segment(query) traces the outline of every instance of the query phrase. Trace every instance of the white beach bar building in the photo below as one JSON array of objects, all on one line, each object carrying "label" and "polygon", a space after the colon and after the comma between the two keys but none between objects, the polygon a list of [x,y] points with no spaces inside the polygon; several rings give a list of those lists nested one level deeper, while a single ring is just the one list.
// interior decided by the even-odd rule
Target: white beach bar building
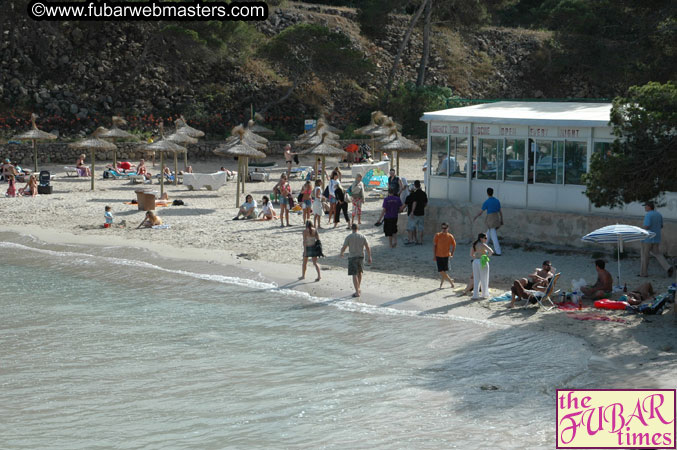
[{"label": "white beach bar building", "polygon": [[[630,204],[621,209],[595,208],[584,194],[582,175],[587,173],[592,153],[608,151],[615,138],[609,123],[612,103],[532,102],[502,101],[424,113],[422,119],[428,126],[426,185],[427,193],[437,207],[469,205],[476,211],[486,198],[486,188],[491,187],[505,209],[517,209],[538,221],[538,215],[563,214],[563,221],[593,216],[606,217],[606,222],[614,223],[622,218],[628,223],[636,223],[645,213],[642,204]],[[666,193],[666,206],[660,209],[665,219],[677,219],[677,193]],[[589,225],[583,225],[560,240],[573,239],[575,234],[605,220],[585,220]],[[454,220],[441,212],[437,211],[439,220]]]}]

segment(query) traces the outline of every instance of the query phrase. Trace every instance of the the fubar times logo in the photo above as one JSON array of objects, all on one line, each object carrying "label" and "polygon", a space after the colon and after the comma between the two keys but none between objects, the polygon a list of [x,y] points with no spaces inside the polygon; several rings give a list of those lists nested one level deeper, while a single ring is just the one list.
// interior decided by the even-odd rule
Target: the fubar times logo
[{"label": "the fubar times logo", "polygon": [[668,389],[644,390],[637,389],[619,390],[609,389],[577,390],[557,390],[556,407],[556,449],[677,449],[675,437],[677,433],[676,412],[676,391]]}]

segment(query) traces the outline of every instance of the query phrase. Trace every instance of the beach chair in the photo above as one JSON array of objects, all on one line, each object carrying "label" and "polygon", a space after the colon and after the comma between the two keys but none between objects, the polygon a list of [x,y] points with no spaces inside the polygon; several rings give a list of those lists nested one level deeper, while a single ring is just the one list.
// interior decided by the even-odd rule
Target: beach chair
[{"label": "beach chair", "polygon": [[67,177],[78,177],[79,175],[79,173],[77,167],[73,166],[65,166],[64,168],[66,172]]},{"label": "beach chair", "polygon": [[547,311],[556,307],[552,300],[553,297],[560,292],[556,289],[556,285],[561,273],[556,273],[552,278],[545,291],[525,290],[529,295],[524,306],[525,307],[534,302]]}]

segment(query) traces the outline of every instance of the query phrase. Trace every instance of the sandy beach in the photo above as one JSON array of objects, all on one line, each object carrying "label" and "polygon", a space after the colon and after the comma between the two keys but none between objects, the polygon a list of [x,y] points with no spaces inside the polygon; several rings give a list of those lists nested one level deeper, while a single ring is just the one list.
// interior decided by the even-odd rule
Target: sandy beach
[{"label": "sandy beach", "polygon": [[[316,283],[313,266],[309,266],[306,280],[298,280],[301,270],[303,226],[300,213],[290,215],[291,227],[280,228],[279,221],[268,222],[230,219],[235,215],[235,183],[231,181],[216,191],[191,191],[181,185],[165,185],[170,200],[182,199],[185,206],[159,207],[156,212],[170,229],[135,229],[145,214],[134,205],[126,204],[136,197],[134,190],[142,186],[125,180],[96,180],[96,189],[91,192],[89,178],[68,178],[62,164],[43,167],[53,173],[54,194],[31,198],[0,198],[0,231],[22,233],[48,243],[120,246],[149,249],[163,258],[182,259],[187,266],[192,261],[214,261],[216,270],[226,273],[234,266],[260,273],[281,287],[303,291],[319,297],[346,298],[352,294],[352,285],[346,271],[347,261],[339,257],[340,248],[348,232],[343,220],[336,229],[324,228],[320,232],[326,258],[321,258],[322,280]],[[389,248],[381,227],[373,226],[380,212],[382,196],[372,191],[367,198],[363,211],[361,231],[366,235],[373,250],[373,264],[365,268],[362,302],[377,306],[415,311],[422,315],[444,315],[545,332],[559,331],[583,338],[604,363],[615,368],[619,380],[627,379],[627,387],[673,388],[677,357],[677,326],[672,308],[661,316],[632,315],[622,311],[593,311],[589,301],[584,312],[540,311],[537,307],[506,309],[506,302],[476,301],[461,295],[471,272],[469,252],[470,242],[460,242],[450,266],[450,274],[457,284],[455,288],[438,289],[439,279],[433,259],[432,236],[424,236],[424,246],[404,246],[406,217],[401,214],[399,244],[395,249]],[[492,294],[499,295],[508,290],[513,279],[524,277],[547,258],[562,274],[558,288],[570,291],[572,280],[582,278],[591,284],[595,277],[592,250],[569,249],[532,246],[527,249],[499,235],[504,247],[503,256],[492,258],[490,284]],[[270,192],[284,165],[280,158],[269,158],[277,161],[269,182],[249,182],[246,189],[257,201]],[[639,257],[631,255],[622,261],[623,279],[631,289],[646,280],[638,277]],[[409,180],[422,179],[423,156],[401,158],[401,174]],[[231,159],[191,162],[196,173],[213,173],[222,165],[235,171],[237,163]],[[649,280],[658,292],[664,292],[672,281],[659,273],[657,265],[651,265]],[[105,205],[111,206],[116,223],[125,220],[127,227],[103,229]],[[568,315],[594,312],[618,321],[575,320]],[[615,275],[616,259],[607,253],[608,270]],[[351,184],[350,170],[343,170],[343,185]],[[292,189],[298,193],[303,181],[292,180]],[[595,252],[611,251],[597,245]],[[151,186],[159,191],[160,187],[155,179]],[[482,231],[478,221],[475,233]],[[160,167],[151,168],[151,173],[156,173]],[[337,161],[327,161],[333,168]]]}]

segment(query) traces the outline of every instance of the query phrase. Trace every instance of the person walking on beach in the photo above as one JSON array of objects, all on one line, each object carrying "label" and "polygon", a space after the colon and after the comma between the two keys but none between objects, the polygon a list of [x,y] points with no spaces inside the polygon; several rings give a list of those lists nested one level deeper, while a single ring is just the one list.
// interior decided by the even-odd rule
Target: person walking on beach
[{"label": "person walking on beach", "polygon": [[355,218],[357,215],[357,223],[361,225],[361,220],[362,206],[364,202],[364,185],[362,181],[362,176],[359,172],[355,177],[355,179],[350,189],[350,194],[352,198],[352,219],[351,224],[355,222]]},{"label": "person walking on beach", "polygon": [[388,184],[388,190],[393,189],[395,195],[399,195],[403,188],[403,184],[400,178],[396,174],[395,169],[390,169],[389,173]]},{"label": "person walking on beach", "polygon": [[404,208],[400,199],[391,188],[389,188],[388,195],[383,201],[381,214],[375,225],[380,226],[382,222],[384,225],[384,233],[388,238],[390,247],[394,249],[397,245],[397,235],[398,229],[397,227],[398,215]]},{"label": "person walking on beach", "polygon": [[646,212],[643,223],[643,228],[651,232],[656,233],[654,237],[648,238],[641,242],[641,260],[640,277],[648,277],[648,267],[651,256],[655,257],[658,262],[670,278],[673,275],[674,269],[667,261],[660,250],[661,234],[663,226],[663,216],[657,211],[655,211],[655,204],[652,202],[647,202],[644,206]]},{"label": "person walking on beach", "polygon": [[298,154],[296,153],[291,152],[291,146],[290,144],[286,144],[284,148],[284,154],[285,162],[287,170],[287,177],[290,177],[292,167],[293,157],[293,156]]},{"label": "person walking on beach", "polygon": [[[421,188],[421,184],[419,180],[415,180],[414,185],[415,190],[411,193],[407,199],[407,202],[411,204],[408,219],[407,230],[409,235],[408,240],[404,245],[422,245],[423,243],[424,215],[428,200],[426,193]],[[399,189],[395,194],[399,194]]]},{"label": "person walking on beach", "polygon": [[358,232],[358,225],[353,223],[351,227],[352,231],[345,239],[345,240],[339,256],[343,257],[346,249],[349,249],[348,268],[348,275],[352,277],[353,283],[355,290],[353,297],[361,297],[361,285],[363,269],[364,252],[366,251],[368,259],[368,263],[371,264],[372,260],[371,250],[365,236]]},{"label": "person walking on beach", "polygon": [[321,229],[321,218],[324,213],[322,202],[322,181],[318,179],[315,182],[315,186],[313,190],[312,197],[312,207],[313,219],[314,225],[316,229]]},{"label": "person walking on beach", "polygon": [[335,214],[338,214],[336,210],[336,200],[335,191],[336,187],[339,182],[339,174],[335,170],[331,175],[331,176],[327,190],[328,190],[330,206],[329,215],[327,224],[330,225]]},{"label": "person walking on beach", "polygon": [[439,288],[442,289],[445,280],[449,282],[452,288],[454,288],[454,283],[447,273],[449,269],[449,260],[453,257],[456,247],[456,242],[453,236],[448,229],[448,224],[443,222],[441,225],[441,231],[434,236],[433,243],[433,253],[441,279]]},{"label": "person walking on beach", "polygon": [[494,247],[495,256],[501,256],[501,249],[497,235],[497,229],[503,225],[503,217],[501,209],[500,201],[493,196],[494,191],[493,188],[487,188],[487,193],[488,197],[483,204],[481,210],[473,219],[473,221],[479,217],[485,211],[487,212],[486,223],[488,229],[486,233],[491,239]]},{"label": "person walking on beach", "polygon": [[494,252],[487,244],[487,235],[483,233],[479,233],[476,241],[472,245],[470,251],[470,255],[473,260],[473,295],[472,299],[476,300],[481,298],[485,299],[489,297],[489,277],[490,271],[489,262],[489,258]]},{"label": "person walking on beach", "polygon": [[291,187],[288,181],[288,177],[283,173],[280,180],[279,184],[280,200],[280,219],[281,223],[280,227],[285,227],[284,222],[286,218],[286,226],[290,226],[289,219],[289,211],[291,204],[293,200]]},{"label": "person walking on beach", "polygon": [[334,228],[336,228],[340,220],[340,216],[341,212],[342,212],[347,224],[347,228],[350,229],[350,219],[347,210],[348,204],[346,200],[346,195],[339,180],[337,182],[336,187],[334,193],[335,193],[336,201],[335,219]]},{"label": "person walking on beach", "polygon": [[318,257],[321,256],[321,251],[316,245],[319,240],[319,235],[312,222],[308,220],[303,232],[303,242],[304,250],[302,268],[302,275],[298,278],[301,280],[305,278],[306,268],[307,268],[308,258],[311,258],[314,266],[317,272],[317,277],[315,281],[320,281],[321,277],[321,273],[320,268],[317,262]]}]

